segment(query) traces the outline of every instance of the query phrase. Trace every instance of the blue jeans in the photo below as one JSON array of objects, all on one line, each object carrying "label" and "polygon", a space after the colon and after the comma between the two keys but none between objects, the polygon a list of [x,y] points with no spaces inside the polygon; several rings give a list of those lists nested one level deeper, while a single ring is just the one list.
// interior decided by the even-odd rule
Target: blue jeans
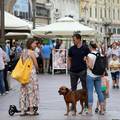
[{"label": "blue jeans", "polygon": [[93,91],[94,89],[93,88],[95,87],[96,92],[98,96],[98,99],[100,104],[104,104],[104,98],[103,94],[101,90],[101,79],[102,78],[98,77],[95,78],[88,75],[87,78],[87,82],[86,80],[87,85],[88,97],[88,106],[92,106],[93,104]]},{"label": "blue jeans", "polygon": [[2,95],[5,91],[4,79],[3,70],[0,70],[0,92]]}]

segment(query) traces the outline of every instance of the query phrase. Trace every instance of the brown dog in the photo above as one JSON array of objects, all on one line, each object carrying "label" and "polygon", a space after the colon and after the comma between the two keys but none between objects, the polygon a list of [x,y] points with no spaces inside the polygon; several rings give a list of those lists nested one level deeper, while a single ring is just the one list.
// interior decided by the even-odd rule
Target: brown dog
[{"label": "brown dog", "polygon": [[87,94],[86,90],[81,89],[74,91],[73,91],[69,89],[65,86],[61,86],[58,91],[59,94],[64,96],[64,99],[66,103],[67,109],[67,113],[64,114],[67,115],[68,115],[70,110],[69,107],[69,103],[72,103],[74,106],[74,114],[72,115],[76,115],[76,110],[77,112],[76,107],[77,101],[81,101],[80,102],[82,109],[80,113],[78,114],[82,114],[84,107],[84,102],[86,106],[87,104]]}]

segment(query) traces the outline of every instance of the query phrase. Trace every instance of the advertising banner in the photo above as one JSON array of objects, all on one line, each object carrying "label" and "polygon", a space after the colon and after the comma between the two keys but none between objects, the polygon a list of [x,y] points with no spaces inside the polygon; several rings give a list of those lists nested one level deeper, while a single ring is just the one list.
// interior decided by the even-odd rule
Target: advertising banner
[{"label": "advertising banner", "polygon": [[54,70],[57,69],[65,69],[66,71],[66,75],[67,73],[67,50],[65,49],[55,49],[52,53],[52,58],[53,68],[52,66],[53,70],[53,74],[54,74]]}]

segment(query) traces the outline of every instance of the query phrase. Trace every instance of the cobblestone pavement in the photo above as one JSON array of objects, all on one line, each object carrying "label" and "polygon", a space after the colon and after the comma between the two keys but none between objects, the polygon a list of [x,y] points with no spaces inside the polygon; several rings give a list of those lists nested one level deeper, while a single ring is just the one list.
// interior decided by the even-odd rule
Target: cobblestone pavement
[{"label": "cobblestone pavement", "polygon": [[[70,87],[69,76],[70,75],[56,75],[52,76],[52,75],[45,74],[43,75],[39,75],[40,94],[39,116],[30,116],[22,117],[18,115],[20,114],[16,114],[13,116],[9,116],[8,111],[9,105],[12,104],[16,105],[18,108],[19,90],[19,84],[12,80],[11,82],[12,86],[12,89],[9,94],[8,94],[4,96],[0,96],[0,120],[120,120],[120,90],[116,90],[118,89],[112,90],[114,89],[110,88],[110,97],[107,101],[107,108],[106,112],[104,116],[100,116],[100,115],[94,113],[93,116],[87,116],[83,113],[82,115],[78,115],[78,114],[75,116],[70,115],[68,116],[64,116],[65,111],[66,113],[66,108],[65,103],[63,99],[63,97],[58,94],[58,89],[61,85],[65,85],[69,87]],[[94,92],[94,102],[93,111],[95,108],[96,103],[97,97],[96,99],[96,95]],[[81,108],[80,107],[79,103],[78,102],[77,107],[78,112],[79,112]],[[81,86],[79,83],[78,88],[82,87]],[[111,81],[110,82],[111,84]]]}]

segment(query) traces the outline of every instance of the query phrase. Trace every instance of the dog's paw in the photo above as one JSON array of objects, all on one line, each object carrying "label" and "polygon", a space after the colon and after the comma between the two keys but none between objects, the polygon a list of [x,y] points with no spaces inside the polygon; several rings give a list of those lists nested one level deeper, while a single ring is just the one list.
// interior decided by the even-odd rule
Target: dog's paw
[{"label": "dog's paw", "polygon": [[66,113],[63,115],[68,116],[68,113]]}]

